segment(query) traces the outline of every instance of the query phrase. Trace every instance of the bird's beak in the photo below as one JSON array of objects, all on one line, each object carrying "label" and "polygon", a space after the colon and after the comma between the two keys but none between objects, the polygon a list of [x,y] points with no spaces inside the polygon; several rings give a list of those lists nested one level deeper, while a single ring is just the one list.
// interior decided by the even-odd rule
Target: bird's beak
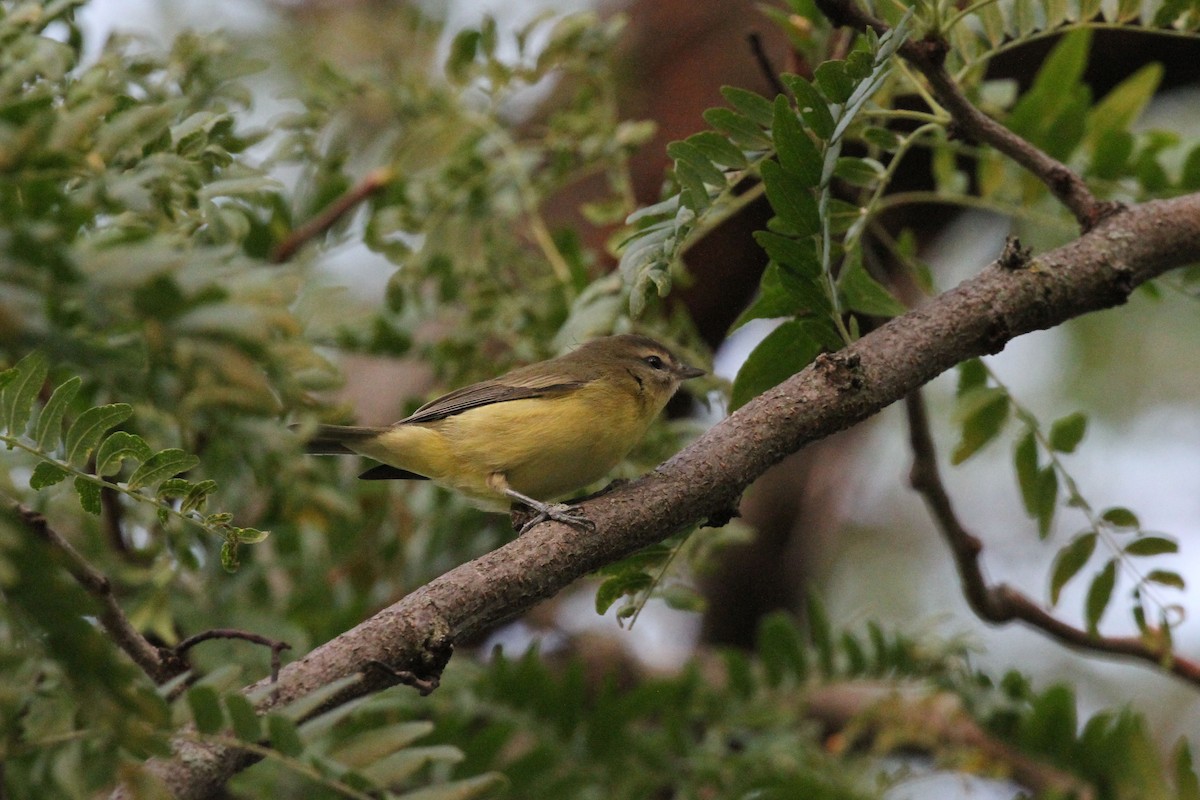
[{"label": "bird's beak", "polygon": [[676,377],[680,380],[687,380],[705,375],[707,371],[684,364],[675,367],[673,371]]}]

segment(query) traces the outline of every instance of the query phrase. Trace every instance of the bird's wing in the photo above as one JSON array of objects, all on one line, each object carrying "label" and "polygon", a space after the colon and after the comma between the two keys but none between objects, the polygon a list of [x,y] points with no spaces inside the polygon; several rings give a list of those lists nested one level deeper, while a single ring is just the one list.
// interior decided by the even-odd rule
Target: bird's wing
[{"label": "bird's wing", "polygon": [[575,380],[561,375],[549,374],[535,375],[522,370],[516,370],[498,379],[479,383],[453,391],[426,404],[411,415],[395,424],[400,425],[430,422],[453,416],[478,407],[515,400],[557,396],[586,385],[587,381]]}]

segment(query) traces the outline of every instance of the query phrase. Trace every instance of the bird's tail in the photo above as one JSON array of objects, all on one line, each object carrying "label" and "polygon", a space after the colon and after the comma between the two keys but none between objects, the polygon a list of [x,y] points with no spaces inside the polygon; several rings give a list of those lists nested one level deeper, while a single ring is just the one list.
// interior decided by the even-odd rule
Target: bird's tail
[{"label": "bird's tail", "polygon": [[329,455],[341,455],[352,454],[356,453],[346,443],[373,438],[387,429],[376,427],[331,425],[323,424],[317,426],[311,438],[305,443],[305,451],[310,454]]}]

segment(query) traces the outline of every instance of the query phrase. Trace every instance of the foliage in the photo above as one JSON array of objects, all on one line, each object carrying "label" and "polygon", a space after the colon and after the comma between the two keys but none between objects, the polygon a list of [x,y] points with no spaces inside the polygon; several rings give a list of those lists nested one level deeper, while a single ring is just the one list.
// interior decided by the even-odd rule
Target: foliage
[{"label": "foliage", "polygon": [[[993,735],[1102,788],[1100,798],[1192,797],[1196,785],[1187,744],[1180,742],[1173,759],[1179,770],[1164,771],[1144,721],[1131,711],[1100,713],[1078,726],[1072,690],[1060,685],[1036,692],[1017,672],[997,682],[973,672],[961,646],[924,644],[869,624],[864,634],[834,630],[818,602],[810,600],[808,625],[801,630],[786,614],[769,615],[759,625],[753,656],[737,651],[714,652],[707,664],[692,664],[677,675],[642,678],[623,688],[621,672],[533,651],[512,660],[499,652],[484,666],[455,661],[441,690],[432,699],[438,724],[430,738],[462,747],[465,758],[454,767],[457,776],[494,768],[508,777],[503,797],[596,796],[623,798],[670,796],[862,798],[876,796],[906,777],[903,771],[884,776],[878,757],[904,749],[925,751],[929,763],[1003,777],[1015,765],[983,761],[970,746],[921,723],[928,706],[953,698]],[[872,704],[873,731],[850,728],[827,739],[805,708],[820,692],[878,688],[881,680],[896,688]],[[414,714],[425,703],[403,692],[386,703]],[[892,702],[902,693],[913,699],[908,711]]]},{"label": "foliage", "polygon": [[[1034,414],[1020,403],[983,362],[974,359],[959,366],[956,415],[960,424],[960,439],[951,457],[956,464],[966,460],[1000,436],[1014,416],[1022,425],[1013,450],[1013,465],[1025,512],[1036,522],[1039,539],[1049,538],[1061,505],[1074,509],[1087,525],[1057,552],[1051,571],[1049,592],[1051,605],[1057,605],[1062,590],[1091,562],[1100,542],[1104,564],[1094,573],[1086,595],[1083,617],[1088,631],[1098,635],[1099,622],[1110,605],[1119,569],[1134,581],[1130,593],[1132,618],[1145,641],[1170,652],[1172,629],[1184,621],[1180,606],[1163,602],[1157,593],[1163,588],[1184,590],[1185,578],[1175,570],[1158,567],[1143,571],[1137,560],[1178,553],[1178,541],[1167,534],[1143,530],[1136,512],[1117,506],[1097,511],[1081,492],[1062,458],[1078,448],[1086,433],[1088,416],[1078,411],[1057,419],[1046,432]],[[1147,619],[1147,602],[1152,618]]]}]

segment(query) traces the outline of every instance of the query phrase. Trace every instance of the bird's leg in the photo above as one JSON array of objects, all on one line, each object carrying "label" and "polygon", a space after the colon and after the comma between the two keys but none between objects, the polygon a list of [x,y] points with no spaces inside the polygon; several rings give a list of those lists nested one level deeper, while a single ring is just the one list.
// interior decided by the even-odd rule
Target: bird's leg
[{"label": "bird's leg", "polygon": [[509,488],[504,492],[508,497],[537,512],[534,517],[522,525],[518,532],[518,536],[540,523],[548,519],[562,523],[586,532],[595,531],[595,524],[578,509],[563,503],[548,504],[534,499]]},{"label": "bird's leg", "polygon": [[489,478],[489,483],[493,489],[501,492],[510,499],[527,507],[536,512],[535,516],[523,524],[518,531],[518,537],[536,525],[548,519],[565,524],[586,532],[595,531],[595,524],[583,515],[581,511],[563,503],[548,504],[537,500],[517,491],[508,485],[506,478],[501,473],[493,473]]},{"label": "bird's leg", "polygon": [[506,496],[511,500],[535,512],[533,516],[519,525],[518,537],[534,526],[546,520],[551,519],[584,531],[594,531],[596,526],[579,511],[566,504],[560,503],[547,503],[537,500],[514,489],[509,484],[506,476],[501,472],[496,472],[489,475],[487,482],[491,489]]}]

